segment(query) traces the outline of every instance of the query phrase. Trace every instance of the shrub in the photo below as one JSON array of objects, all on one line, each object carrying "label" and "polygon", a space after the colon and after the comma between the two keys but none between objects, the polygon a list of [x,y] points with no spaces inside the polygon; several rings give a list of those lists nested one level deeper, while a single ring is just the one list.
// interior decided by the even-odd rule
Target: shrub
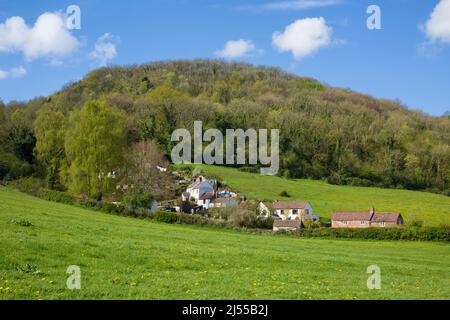
[{"label": "shrub", "polygon": [[123,202],[124,204],[132,209],[137,209],[141,208],[146,209],[150,209],[153,203],[154,199],[154,198],[150,193],[146,192],[141,188],[133,188],[131,191],[126,194],[123,198]]},{"label": "shrub", "polygon": [[334,185],[341,185],[343,184],[343,180],[340,174],[336,172],[332,172],[330,176],[328,176],[326,180],[327,182],[328,183]]},{"label": "shrub", "polygon": [[43,183],[40,179],[32,177],[28,177],[26,178],[22,178],[11,182],[11,185],[15,188],[21,192],[23,192],[34,196],[38,196],[39,190],[43,187]]},{"label": "shrub", "polygon": [[281,191],[279,195],[282,197],[287,197],[287,198],[291,197],[289,193],[287,191],[283,190],[284,191]]},{"label": "shrub", "polygon": [[179,221],[179,214],[174,212],[164,212],[158,211],[152,213],[152,218],[158,221],[168,223],[175,223]]},{"label": "shrub", "polygon": [[194,214],[193,215],[181,213],[178,216],[179,220],[177,221],[180,223],[196,225],[204,225],[208,224],[209,219],[203,216]]},{"label": "shrub", "polygon": [[417,228],[421,228],[423,225],[423,221],[422,221],[414,218],[409,221],[408,220],[407,226],[410,227]]},{"label": "shrub", "polygon": [[43,275],[44,273],[39,270],[37,266],[29,264],[22,265],[16,264],[15,263],[14,268],[15,270],[21,273],[28,274]]},{"label": "shrub", "polygon": [[37,196],[40,198],[50,201],[72,205],[75,203],[75,199],[70,195],[64,192],[48,189],[43,188],[39,190]]},{"label": "shrub", "polygon": [[304,222],[304,224],[305,228],[310,229],[314,229],[319,228],[321,227],[321,223],[318,221],[310,220],[308,220]]},{"label": "shrub", "polygon": [[14,220],[11,220],[11,223],[24,227],[30,227],[34,225],[29,221],[25,219],[16,220],[12,219]]}]

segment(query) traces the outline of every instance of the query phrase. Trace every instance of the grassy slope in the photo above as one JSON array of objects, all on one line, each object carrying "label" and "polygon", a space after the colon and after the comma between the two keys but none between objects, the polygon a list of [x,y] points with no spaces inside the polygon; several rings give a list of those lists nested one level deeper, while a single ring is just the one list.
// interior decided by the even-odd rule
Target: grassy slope
[{"label": "grassy slope", "polygon": [[[246,173],[231,168],[216,166],[201,166],[205,172],[218,175],[234,189],[245,194],[251,199],[264,200],[307,200],[311,202],[314,209],[319,216],[326,219],[330,218],[331,212],[339,210],[367,210],[371,205],[381,212],[401,212],[405,218],[412,217],[423,220],[428,225],[450,224],[450,197],[430,193],[404,190],[330,185],[323,181],[299,179],[287,179],[271,176],[262,176],[258,174]],[[291,196],[291,198],[283,198],[278,195],[285,189]]]},{"label": "grassy slope", "polygon": [[[207,227],[161,224],[149,221],[116,216],[45,201],[0,187],[0,299],[75,298],[167,298],[171,299],[224,298],[258,299],[265,298],[307,299],[312,298],[374,299],[433,298],[450,298],[450,280],[447,273],[450,267],[449,245],[444,243],[382,242],[310,239],[264,236]],[[80,265],[82,274],[82,288],[79,292],[65,289],[67,265]],[[366,288],[366,268],[372,264],[380,265],[382,274],[382,290],[370,290]],[[14,265],[35,264],[44,274],[38,275],[16,271]],[[11,223],[12,219],[27,219],[33,223],[33,227],[24,227]]]}]

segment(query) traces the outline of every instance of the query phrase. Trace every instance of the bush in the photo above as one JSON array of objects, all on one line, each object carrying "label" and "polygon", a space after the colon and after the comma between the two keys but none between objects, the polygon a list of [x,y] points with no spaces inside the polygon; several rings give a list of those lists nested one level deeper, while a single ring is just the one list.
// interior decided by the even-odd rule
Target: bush
[{"label": "bush", "polygon": [[205,217],[200,215],[193,214],[193,215],[181,213],[181,214],[178,215],[179,220],[178,221],[179,223],[195,225],[204,225],[208,224],[208,218]]},{"label": "bush", "polygon": [[411,220],[407,223],[408,227],[417,228],[421,228],[423,225],[423,221],[417,219],[413,219]]},{"label": "bush", "polygon": [[54,190],[42,188],[38,192],[37,196],[40,198],[50,201],[72,205],[75,203],[75,199],[70,195],[64,192],[62,192]]},{"label": "bush", "polygon": [[304,222],[304,224],[305,228],[310,229],[314,229],[319,228],[321,227],[321,223],[318,221],[310,220],[308,220]]},{"label": "bush", "polygon": [[153,212],[151,215],[154,220],[167,223],[175,223],[179,221],[179,213],[173,212],[166,212],[156,211],[158,212]]},{"label": "bush", "polygon": [[12,219],[14,220],[11,220],[11,223],[24,227],[31,227],[33,226],[32,222],[29,221],[25,219],[16,220]]},{"label": "bush", "polygon": [[340,174],[336,172],[332,172],[330,176],[328,176],[326,180],[327,182],[328,183],[334,185],[341,185],[343,184],[343,180]]},{"label": "bush", "polygon": [[134,210],[142,208],[145,209],[150,209],[153,203],[154,199],[154,198],[151,194],[146,192],[141,188],[133,188],[131,191],[126,194],[123,198],[123,203],[127,206]]},{"label": "bush", "polygon": [[43,183],[40,179],[31,177],[26,177],[28,178],[24,178],[16,180],[11,182],[11,186],[22,192],[35,196],[38,196],[39,192],[43,187]]},{"label": "bush", "polygon": [[279,195],[282,197],[287,197],[287,198],[291,197],[289,193],[287,191],[283,190]]}]

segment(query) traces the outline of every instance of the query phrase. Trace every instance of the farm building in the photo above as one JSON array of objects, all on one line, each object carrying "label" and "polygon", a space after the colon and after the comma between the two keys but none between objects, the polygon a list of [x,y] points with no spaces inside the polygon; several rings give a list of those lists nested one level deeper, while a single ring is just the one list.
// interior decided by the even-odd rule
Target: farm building
[{"label": "farm building", "polygon": [[318,216],[314,213],[313,209],[310,203],[305,201],[295,201],[291,202],[273,202],[272,205],[274,211],[273,212],[274,215],[277,216],[283,220],[310,220],[317,221],[319,220]]},{"label": "farm building", "polygon": [[402,215],[399,213],[376,213],[374,208],[369,209],[371,210],[365,211],[344,211],[334,212],[332,216],[332,228],[357,228],[380,227],[394,227],[405,224]]},{"label": "farm building", "polygon": [[292,231],[300,229],[302,225],[302,222],[299,220],[275,220],[273,224],[273,231],[278,231],[283,230],[288,231]]}]

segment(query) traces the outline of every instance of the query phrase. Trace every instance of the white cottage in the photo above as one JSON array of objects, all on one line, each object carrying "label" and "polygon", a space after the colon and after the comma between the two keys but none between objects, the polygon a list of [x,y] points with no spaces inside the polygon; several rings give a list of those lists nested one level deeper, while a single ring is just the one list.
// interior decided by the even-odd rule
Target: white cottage
[{"label": "white cottage", "polygon": [[283,220],[302,220],[302,217],[308,218],[314,221],[318,221],[319,217],[315,214],[311,205],[309,202],[301,201],[295,201],[291,202],[273,202],[272,206],[274,210],[274,214]]},{"label": "white cottage", "polygon": [[189,193],[189,197],[190,197],[194,198],[197,203],[199,201],[201,196],[207,193],[212,192],[214,191],[214,187],[210,184],[206,178],[202,176],[196,178],[194,182],[186,189],[186,192]]}]

